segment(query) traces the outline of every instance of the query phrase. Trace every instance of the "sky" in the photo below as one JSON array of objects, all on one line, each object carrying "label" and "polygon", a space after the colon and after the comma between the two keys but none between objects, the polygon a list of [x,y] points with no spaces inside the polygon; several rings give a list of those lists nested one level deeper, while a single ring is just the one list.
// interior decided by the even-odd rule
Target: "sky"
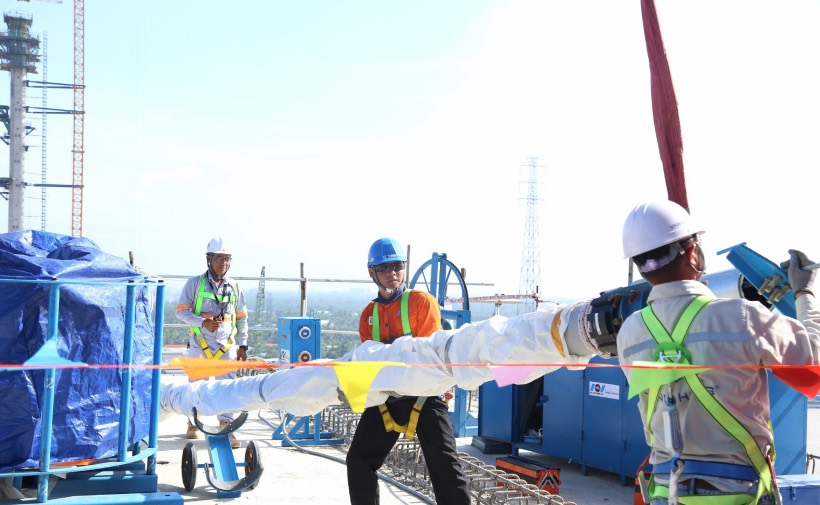
[{"label": "sky", "polygon": [[[234,244],[233,276],[256,276],[264,265],[268,277],[299,278],[301,263],[308,278],[366,279],[366,253],[373,240],[386,235],[411,246],[411,271],[437,252],[467,271],[467,283],[492,284],[470,288],[471,296],[518,292],[522,255],[528,158],[539,158],[538,217],[543,298],[584,300],[626,284],[628,264],[621,250],[621,229],[626,215],[638,202],[667,198],[652,118],[648,68],[639,1],[464,0],[238,1],[85,0],[85,132],[83,234],[107,252],[126,258],[131,250],[139,266],[157,275],[196,275],[205,269],[204,250],[210,237],[223,236]],[[688,196],[693,219],[702,224],[709,273],[732,268],[717,251],[742,242],[775,261],[786,260],[788,248],[798,248],[820,261],[817,196],[820,173],[816,148],[820,134],[820,2],[813,0],[655,0],[679,105]],[[33,32],[47,41],[47,81],[73,82],[73,2],[2,0],[3,11],[31,14]],[[69,115],[47,117],[48,183],[71,183],[72,124]],[[71,201],[69,189],[47,189],[47,231],[70,235]],[[27,179],[39,184],[42,158],[39,114],[27,115],[35,131],[28,139]],[[41,229],[40,189],[28,188],[25,206],[27,228]],[[71,91],[49,90],[47,107],[72,109]],[[27,90],[28,105],[43,106],[40,89]],[[0,96],[8,96],[9,73],[0,71]],[[7,222],[7,204],[0,202],[0,222]],[[8,157],[0,160],[0,173],[8,170]]]}]

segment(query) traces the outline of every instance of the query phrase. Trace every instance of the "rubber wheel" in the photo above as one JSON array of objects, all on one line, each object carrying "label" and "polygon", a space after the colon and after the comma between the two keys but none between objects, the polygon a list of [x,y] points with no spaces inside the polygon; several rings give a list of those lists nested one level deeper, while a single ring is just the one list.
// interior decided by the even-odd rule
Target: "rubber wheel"
[{"label": "rubber wheel", "polygon": [[[244,470],[245,472],[245,476],[251,475],[255,469],[259,467],[260,457],[256,445],[254,441],[249,441],[246,448],[244,460],[245,464]],[[248,488],[250,489],[254,489],[258,483],[258,481]]]},{"label": "rubber wheel", "polygon": [[188,442],[183,449],[181,467],[182,479],[185,490],[189,492],[194,489],[196,481],[196,474],[198,466],[197,461],[197,454],[193,442]]}]

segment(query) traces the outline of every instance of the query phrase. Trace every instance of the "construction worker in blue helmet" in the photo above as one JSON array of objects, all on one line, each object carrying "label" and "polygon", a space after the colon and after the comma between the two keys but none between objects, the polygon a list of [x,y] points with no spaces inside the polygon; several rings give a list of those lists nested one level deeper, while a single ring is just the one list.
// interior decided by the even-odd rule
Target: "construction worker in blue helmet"
[{"label": "construction worker in blue helmet", "polygon": [[[797,319],[786,317],[757,302],[740,298],[720,299],[700,280],[706,268],[702,242],[703,231],[684,208],[671,201],[642,202],[629,213],[623,227],[623,255],[633,261],[643,278],[652,285],[645,308],[628,316],[617,335],[617,352],[622,365],[631,365],[638,361],[701,366],[707,369],[643,391],[638,400],[649,452],[648,463],[652,465],[652,476],[643,486],[651,504],[717,505],[780,504],[774,473],[774,439],[771,426],[767,373],[762,367],[773,365],[817,365],[820,354],[820,315],[813,290],[815,271],[802,269],[812,263],[802,251],[789,250],[788,279],[796,300]],[[629,380],[631,368],[623,367]]]},{"label": "construction worker in blue helmet", "polygon": [[[380,502],[377,471],[383,464],[401,434],[408,439],[418,437],[438,504],[465,505],[470,503],[467,482],[458,459],[455,439],[447,404],[440,396],[423,398],[402,396],[394,396],[383,405],[366,408],[361,416],[346,458],[350,501],[352,505],[376,505]],[[427,292],[408,289],[405,283],[406,278],[407,256],[398,242],[390,238],[380,238],[369,247],[367,263],[368,274],[378,288],[378,295],[363,311],[360,317],[359,330],[362,341],[372,340],[390,344],[400,337],[426,337],[441,329],[441,311],[436,299]]]},{"label": "construction worker in blue helmet", "polygon": [[[247,307],[244,295],[237,281],[227,276],[232,260],[234,250],[230,243],[219,236],[207,242],[205,257],[208,269],[205,273],[189,278],[183,288],[176,310],[176,317],[189,326],[189,338],[188,353],[189,357],[216,360],[235,360],[246,361],[248,349],[248,332]],[[186,436],[191,439],[199,438],[199,430],[189,419]],[[233,413],[224,413],[217,416],[221,426],[227,426],[234,418]],[[241,444],[230,431],[229,438],[232,448],[238,448]],[[236,377],[236,372],[229,372],[216,379],[232,379]]]}]

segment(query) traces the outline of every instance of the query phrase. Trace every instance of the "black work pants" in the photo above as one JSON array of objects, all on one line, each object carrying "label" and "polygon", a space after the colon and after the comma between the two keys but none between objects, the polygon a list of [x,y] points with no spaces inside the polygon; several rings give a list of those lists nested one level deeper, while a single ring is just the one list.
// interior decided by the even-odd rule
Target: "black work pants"
[{"label": "black work pants", "polygon": [[[444,505],[469,505],[470,501],[466,480],[457,457],[457,449],[447,404],[440,397],[429,397],[425,403],[420,414],[416,433],[426,462],[437,503]],[[376,472],[383,464],[400,435],[396,431],[386,432],[379,407],[369,407],[362,414],[346,458],[350,500],[352,505],[379,505],[379,487]],[[416,398],[409,398],[386,403],[391,415],[397,424],[406,425]]]}]

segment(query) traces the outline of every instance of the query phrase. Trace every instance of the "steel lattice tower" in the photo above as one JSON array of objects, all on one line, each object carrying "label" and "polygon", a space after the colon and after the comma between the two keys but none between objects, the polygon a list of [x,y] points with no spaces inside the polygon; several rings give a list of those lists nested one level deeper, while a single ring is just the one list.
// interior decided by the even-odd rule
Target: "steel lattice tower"
[{"label": "steel lattice tower", "polygon": [[85,40],[84,31],[84,0],[74,0],[74,82],[73,149],[72,210],[71,237],[83,237],[82,229],[83,223],[83,190],[84,138],[84,44]]},{"label": "steel lattice tower", "polygon": [[[522,166],[528,171],[525,218],[519,289],[520,294],[534,294],[539,292],[541,284],[539,223],[539,203],[540,199],[538,195],[539,175],[539,169],[544,167],[538,165],[538,157],[527,157],[528,163]],[[518,306],[518,313],[528,312],[535,309],[535,301],[528,301]]]},{"label": "steel lattice tower", "polygon": [[[41,230],[46,232],[47,222],[46,218],[47,202],[46,196],[47,173],[47,145],[46,147],[47,122],[48,114],[45,112],[48,110],[47,97],[47,86],[44,85],[42,91],[42,103],[43,113],[41,117],[41,181],[42,185],[41,190]],[[44,32],[42,38],[42,72],[43,82],[48,82],[47,71],[47,33]]]},{"label": "steel lattice tower", "polygon": [[9,208],[8,217],[8,232],[24,230],[25,172],[25,140],[27,132],[25,121],[25,115],[27,108],[25,104],[25,81],[27,73],[36,73],[35,63],[39,62],[39,40],[29,34],[33,18],[22,15],[4,14],[4,20],[8,27],[8,31],[0,34],[0,70],[10,71],[10,80],[11,102],[9,107],[8,122],[10,154],[9,164],[8,191]]},{"label": "steel lattice tower", "polygon": [[260,278],[256,295],[256,304],[254,318],[254,326],[263,326],[265,323],[264,311],[265,313],[265,267],[262,265],[260,276]]}]

